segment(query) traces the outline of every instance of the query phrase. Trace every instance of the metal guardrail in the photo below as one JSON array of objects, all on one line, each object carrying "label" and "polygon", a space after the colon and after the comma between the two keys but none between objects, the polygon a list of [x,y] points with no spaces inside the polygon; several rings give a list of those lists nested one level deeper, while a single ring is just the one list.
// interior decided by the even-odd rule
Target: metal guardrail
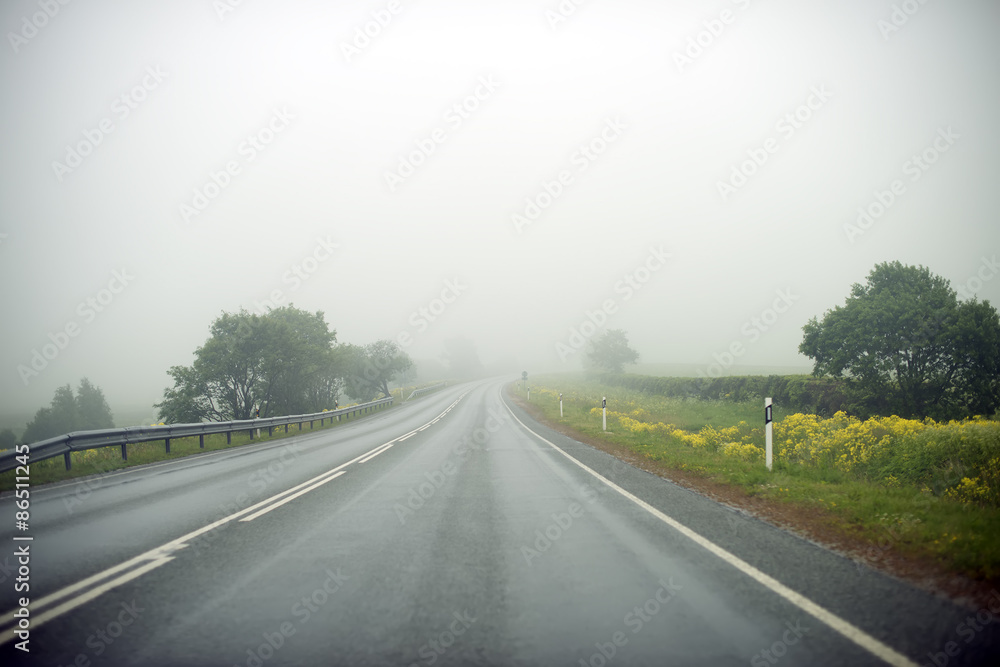
[{"label": "metal guardrail", "polygon": [[447,382],[443,382],[432,386],[419,389],[413,391],[409,397],[404,400],[409,400],[416,396],[422,395],[425,393],[439,389],[447,386]]},{"label": "metal guardrail", "polygon": [[[256,431],[267,427],[269,436],[273,434],[273,428],[284,426],[286,434],[289,425],[298,424],[300,432],[307,421],[311,430],[317,420],[322,425],[326,419],[341,421],[342,416],[350,416],[357,413],[367,413],[393,402],[392,396],[375,401],[318,413],[259,419],[212,422],[131,427],[74,432],[30,444],[29,462],[33,463],[63,455],[67,470],[71,470],[71,454],[75,451],[82,451],[111,446],[120,446],[123,460],[127,460],[127,445],[160,440],[165,440],[166,452],[170,454],[170,443],[172,439],[199,436],[200,447],[204,449],[204,435],[225,433],[230,444],[233,432],[249,431],[252,440]],[[14,470],[18,465],[16,448],[0,452],[0,473]]]}]

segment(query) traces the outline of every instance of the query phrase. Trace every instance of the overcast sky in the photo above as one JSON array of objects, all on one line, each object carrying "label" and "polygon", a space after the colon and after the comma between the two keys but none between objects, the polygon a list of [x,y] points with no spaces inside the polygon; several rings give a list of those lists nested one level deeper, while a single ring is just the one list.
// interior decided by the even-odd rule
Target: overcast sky
[{"label": "overcast sky", "polygon": [[873,2],[869,0],[665,2],[650,0],[527,1],[408,0],[367,2],[180,0],[164,3],[91,0],[65,4],[7,0],[0,7],[4,44],[0,49],[0,267],[2,322],[0,385],[5,410],[32,410],[47,404],[57,386],[88,376],[113,404],[147,406],[160,399],[171,365],[188,364],[222,311],[261,310],[272,296],[310,311],[322,310],[341,341],[361,344],[402,335],[415,359],[439,357],[446,338],[473,338],[485,363],[509,360],[528,369],[576,369],[591,319],[625,330],[645,361],[725,366],[727,349],[739,342],[738,365],[810,365],[797,351],[803,323],[837,305],[882,260],[925,265],[970,295],[1000,303],[998,200],[1000,169],[1000,3],[983,1]]}]

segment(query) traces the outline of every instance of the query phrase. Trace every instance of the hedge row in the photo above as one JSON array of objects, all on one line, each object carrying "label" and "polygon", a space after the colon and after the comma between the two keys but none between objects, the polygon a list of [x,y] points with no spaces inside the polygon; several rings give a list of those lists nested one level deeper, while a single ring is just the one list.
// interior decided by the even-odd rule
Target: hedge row
[{"label": "hedge row", "polygon": [[621,387],[650,394],[706,400],[731,400],[740,402],[770,398],[790,411],[830,416],[841,410],[854,412],[846,383],[843,379],[815,377],[807,375],[729,376],[714,378],[686,378],[604,373],[596,375],[594,379],[602,384]]}]

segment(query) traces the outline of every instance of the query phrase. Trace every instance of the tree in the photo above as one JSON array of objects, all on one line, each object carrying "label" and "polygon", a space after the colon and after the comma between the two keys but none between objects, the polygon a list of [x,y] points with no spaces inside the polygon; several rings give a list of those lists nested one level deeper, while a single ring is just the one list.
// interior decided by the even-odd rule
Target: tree
[{"label": "tree", "polygon": [[342,385],[334,349],[337,334],[329,329],[321,312],[311,313],[291,307],[282,307],[268,313],[266,320],[267,352],[264,357],[264,363],[267,386],[262,402],[261,416],[273,416],[317,412],[330,407],[336,402]]},{"label": "tree", "polygon": [[49,407],[39,409],[32,420],[28,425],[22,438],[23,442],[31,443],[76,431],[114,428],[112,414],[101,389],[91,384],[87,378],[82,378],[75,396],[69,384],[57,388]]},{"label": "tree", "polygon": [[845,376],[861,411],[880,413],[892,412],[901,416],[947,418],[993,413],[1000,404],[1000,317],[988,301],[959,301],[949,282],[921,266],[906,266],[898,262],[877,264],[864,285],[854,284],[845,304],[827,312],[821,321],[814,317],[803,327],[804,337],[798,351],[814,360],[814,375]]},{"label": "tree", "polygon": [[344,376],[347,394],[360,401],[371,401],[381,392],[385,398],[390,396],[388,384],[399,373],[409,370],[412,366],[412,361],[406,353],[401,351],[396,343],[386,338],[363,347],[352,345],[344,345],[341,353],[346,361],[346,372]]},{"label": "tree", "polygon": [[13,449],[17,442],[17,438],[14,432],[11,429],[7,428],[0,432],[0,450]]},{"label": "tree", "polygon": [[95,386],[86,378],[82,378],[78,388],[76,398],[79,412],[80,428],[84,430],[108,429],[114,427],[113,415],[101,389]]},{"label": "tree", "polygon": [[264,417],[316,412],[333,406],[340,392],[342,371],[334,350],[336,332],[329,329],[322,312],[311,313],[287,306],[259,315],[242,310],[237,313],[224,313],[211,324],[209,340],[195,351],[195,360],[191,366],[173,366],[169,372],[175,386],[164,391],[164,400],[154,406],[159,410],[159,418],[169,423],[194,423],[206,420],[222,421],[248,419],[259,414]]},{"label": "tree", "polygon": [[629,346],[626,332],[620,329],[606,330],[602,335],[591,341],[590,348],[587,353],[587,357],[590,363],[595,367],[615,373],[622,373],[626,364],[635,364],[639,358],[639,353]]}]

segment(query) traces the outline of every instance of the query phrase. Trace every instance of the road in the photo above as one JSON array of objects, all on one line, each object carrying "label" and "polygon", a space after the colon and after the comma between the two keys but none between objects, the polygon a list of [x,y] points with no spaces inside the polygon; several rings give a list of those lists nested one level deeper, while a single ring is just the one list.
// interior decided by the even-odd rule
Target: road
[{"label": "road", "polygon": [[[30,552],[31,654],[16,650],[10,613],[0,619],[2,664],[61,665],[569,665],[747,665],[990,664],[998,654],[1000,623],[952,604],[631,466],[541,426],[503,397],[500,380],[457,386],[335,429],[108,474],[85,487],[78,481],[33,490]],[[14,501],[8,495],[1,503],[0,559],[13,553]],[[0,610],[9,613],[16,605],[11,558],[0,582]]]}]

